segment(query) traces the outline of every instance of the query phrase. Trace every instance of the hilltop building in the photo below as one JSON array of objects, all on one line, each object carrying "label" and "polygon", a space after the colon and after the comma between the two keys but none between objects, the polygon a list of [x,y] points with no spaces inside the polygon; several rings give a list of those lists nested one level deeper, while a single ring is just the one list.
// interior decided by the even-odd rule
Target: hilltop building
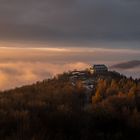
[{"label": "hilltop building", "polygon": [[108,67],[106,65],[102,64],[97,64],[99,65],[94,65],[91,67],[90,68],[90,73],[93,74],[103,74],[107,72],[108,72]]}]

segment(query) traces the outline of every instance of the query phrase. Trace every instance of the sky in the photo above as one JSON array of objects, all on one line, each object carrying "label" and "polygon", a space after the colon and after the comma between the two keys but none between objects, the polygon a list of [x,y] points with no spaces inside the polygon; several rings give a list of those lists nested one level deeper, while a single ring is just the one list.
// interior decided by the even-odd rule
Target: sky
[{"label": "sky", "polygon": [[140,27],[139,29],[140,21],[140,8],[140,0],[19,0],[11,0],[13,1],[5,0],[0,0],[0,38],[4,40],[14,40],[43,41],[51,43],[69,43],[67,42],[78,44],[82,43],[87,44],[85,43],[97,42],[101,41],[106,42],[115,41],[113,42],[127,41],[132,42],[136,41],[140,42]]},{"label": "sky", "polygon": [[[140,0],[19,0],[0,0],[0,80],[0,90],[11,88],[35,82],[35,81],[43,79],[71,69],[83,69],[95,63],[104,63],[110,66],[122,62],[134,60],[140,60],[140,7]],[[118,70],[118,71],[127,75],[135,77],[135,78],[140,77],[140,69],[139,66],[132,69]]]}]

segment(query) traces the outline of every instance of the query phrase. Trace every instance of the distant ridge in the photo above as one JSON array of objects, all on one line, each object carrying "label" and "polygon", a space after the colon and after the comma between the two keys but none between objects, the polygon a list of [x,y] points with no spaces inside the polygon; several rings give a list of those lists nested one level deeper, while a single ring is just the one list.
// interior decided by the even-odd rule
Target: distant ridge
[{"label": "distant ridge", "polygon": [[131,60],[133,61],[124,62],[117,64],[116,64],[112,66],[111,67],[111,68],[115,68],[126,69],[134,68],[140,66],[140,60]]}]

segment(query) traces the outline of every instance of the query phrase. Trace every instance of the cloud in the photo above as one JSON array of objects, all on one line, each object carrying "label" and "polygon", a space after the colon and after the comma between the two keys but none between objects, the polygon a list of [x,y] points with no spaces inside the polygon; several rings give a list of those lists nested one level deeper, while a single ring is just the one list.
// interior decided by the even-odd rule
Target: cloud
[{"label": "cloud", "polygon": [[[81,48],[77,47],[72,49],[67,47],[65,48],[47,48],[43,47],[44,43],[41,48],[37,48],[35,45],[35,48],[24,48],[24,44],[22,44],[22,47],[18,45],[18,47],[7,47],[0,48],[0,90],[12,88],[19,86],[20,86],[33,83],[39,80],[44,80],[42,79],[50,78],[56,75],[65,71],[74,70],[74,69],[83,70],[89,67],[90,65],[94,64],[103,63],[109,66],[109,67],[116,63],[119,63],[123,61],[121,60],[126,60],[126,61],[131,58],[135,59],[139,58],[140,54],[140,51],[136,50],[126,49],[114,49],[92,48]],[[126,74],[127,76],[140,77],[139,72],[140,74],[140,69],[137,67],[133,69],[132,68],[128,70],[129,69],[118,70],[122,73]],[[16,46],[17,44],[13,44],[13,46]]]},{"label": "cloud", "polygon": [[0,85],[0,89],[7,89],[16,87],[27,84],[30,84],[40,80],[42,80],[53,77],[54,76],[65,71],[76,69],[82,69],[87,67],[89,65],[85,64],[87,63],[77,62],[66,64],[54,64],[41,62],[39,63],[19,62],[13,63],[14,62],[10,62],[8,63],[0,63],[0,80],[1,78]]},{"label": "cloud", "polygon": [[137,0],[132,1],[128,0],[116,0],[118,1],[108,0],[104,1],[104,0],[58,0],[26,0],[22,1],[16,0],[11,1],[5,0],[0,0],[0,29],[1,31],[0,36],[2,40],[13,40],[11,39],[20,40],[34,40],[50,42],[67,42],[65,43],[74,42],[86,42],[109,41],[139,41],[140,37],[140,31],[139,24],[140,26],[140,21],[139,17],[140,13],[139,6],[140,8],[140,2]]},{"label": "cloud", "polygon": [[[130,60],[137,59],[139,60],[140,52],[138,49],[115,49],[107,48],[109,49],[103,48],[90,48],[77,47],[73,48],[69,47],[61,48],[47,48],[43,47],[46,46],[45,44],[41,45],[42,44],[38,44],[39,48],[37,48],[37,43],[36,45],[32,44],[33,48],[27,46],[31,46],[31,44],[21,44],[23,45],[17,44],[12,44],[14,45],[9,44],[9,45],[7,43],[6,47],[0,49],[0,62],[26,62],[44,62],[48,63],[49,62],[57,64],[56,63],[62,64],[63,63],[69,63],[77,61],[79,62],[83,62],[102,61],[115,61],[117,60],[119,62],[123,60],[126,61],[130,59]],[[14,47],[10,47],[10,48],[8,46],[16,46]],[[26,47],[26,48],[24,47],[25,45]]]},{"label": "cloud", "polygon": [[140,67],[140,60],[131,60],[133,61],[124,62],[117,64],[113,65],[112,68],[116,68],[125,69],[131,69],[136,67]]}]

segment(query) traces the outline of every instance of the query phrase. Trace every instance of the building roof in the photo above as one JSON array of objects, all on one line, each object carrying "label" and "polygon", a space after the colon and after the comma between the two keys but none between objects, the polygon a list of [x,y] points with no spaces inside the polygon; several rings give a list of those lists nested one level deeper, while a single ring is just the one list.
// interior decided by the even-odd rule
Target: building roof
[{"label": "building roof", "polygon": [[97,65],[93,65],[93,68],[107,68],[107,66],[103,64],[97,64],[99,65],[95,64]]},{"label": "building roof", "polygon": [[106,67],[106,65],[102,64],[95,64],[92,66],[99,67]]}]

